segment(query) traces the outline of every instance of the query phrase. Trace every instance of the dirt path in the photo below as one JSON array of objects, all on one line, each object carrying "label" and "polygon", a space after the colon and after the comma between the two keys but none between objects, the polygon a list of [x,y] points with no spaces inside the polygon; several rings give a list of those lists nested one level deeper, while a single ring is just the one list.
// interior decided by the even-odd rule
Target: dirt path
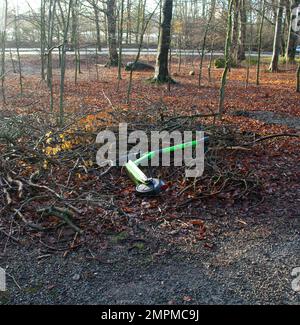
[{"label": "dirt path", "polygon": [[[233,216],[212,221],[219,224],[219,235],[215,237],[214,248],[208,249],[201,241],[197,244],[198,252],[192,252],[187,246],[174,250],[173,246],[166,243],[156,243],[145,235],[143,245],[132,246],[133,241],[130,237],[117,241],[115,236],[111,237],[108,248],[103,250],[85,249],[72,253],[63,259],[61,251],[51,255],[43,249],[30,246],[19,247],[11,243],[6,248],[6,253],[0,257],[0,265],[7,268],[8,275],[7,292],[0,294],[0,304],[154,304],[180,303],[201,304],[300,304],[300,294],[293,291],[291,285],[293,279],[291,275],[292,269],[300,265],[300,238],[299,234],[300,224],[296,203],[291,208],[295,217],[285,218],[275,214],[271,217],[263,213],[258,220],[246,220],[246,225],[237,222]],[[0,242],[5,243],[6,239],[0,236]]]},{"label": "dirt path", "polygon": [[298,117],[292,116],[294,117],[284,115],[269,111],[237,111],[233,113],[236,116],[243,116],[259,120],[268,124],[274,124],[286,126],[293,129],[300,130],[300,118]]}]

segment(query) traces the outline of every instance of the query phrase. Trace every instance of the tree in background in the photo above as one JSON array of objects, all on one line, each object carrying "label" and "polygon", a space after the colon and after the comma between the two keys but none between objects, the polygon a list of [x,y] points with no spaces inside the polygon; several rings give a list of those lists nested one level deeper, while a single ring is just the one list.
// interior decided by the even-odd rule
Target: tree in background
[{"label": "tree in background", "polygon": [[42,80],[45,80],[45,57],[46,37],[46,7],[45,0],[41,0],[40,5],[40,39],[41,59],[41,76]]},{"label": "tree in background", "polygon": [[261,19],[259,27],[258,42],[258,56],[257,61],[256,78],[256,85],[259,85],[260,69],[261,48],[262,44],[262,36],[265,14],[266,0],[262,0],[262,6]]},{"label": "tree in background", "polygon": [[240,26],[238,40],[237,59],[238,63],[246,59],[245,52],[245,47],[247,28],[247,15],[246,0],[240,0],[239,15],[239,24]]},{"label": "tree in background", "polygon": [[211,28],[211,24],[213,19],[215,15],[215,9],[216,1],[214,0],[212,0],[210,10],[209,17],[205,27],[201,49],[200,56],[199,72],[198,79],[198,84],[199,88],[201,86],[202,72],[204,56],[205,52],[206,42],[208,34],[209,29]]},{"label": "tree in background", "polygon": [[69,24],[70,26],[71,11],[73,4],[73,0],[69,0],[67,4],[66,3],[67,7],[65,11],[64,11],[59,1],[58,2],[59,7],[62,21],[63,23],[63,42],[61,48],[61,61],[60,82],[60,116],[59,121],[60,119],[60,124],[63,125],[64,123],[64,90],[65,82],[66,60],[66,55],[68,40]]},{"label": "tree in background", "polygon": [[238,65],[238,42],[240,27],[239,21],[240,7],[240,0],[233,0],[233,4],[232,21],[231,43],[231,55],[230,62],[231,60],[231,65],[236,66]]},{"label": "tree in background", "polygon": [[171,40],[171,26],[173,7],[173,0],[164,0],[162,10],[162,21],[160,27],[160,36],[158,46],[158,51],[156,60],[155,73],[153,79],[153,81],[161,83],[169,82],[171,77],[169,76],[168,65],[169,52]]},{"label": "tree in background", "polygon": [[227,74],[231,64],[230,59],[231,61],[231,54],[230,56],[231,50],[232,30],[232,21],[233,1],[235,0],[230,0],[228,9],[227,28],[227,32],[225,46],[225,65],[221,80],[221,84],[219,94],[219,104],[218,113],[222,116],[224,108],[225,90],[226,83],[227,79]]},{"label": "tree in background", "polygon": [[278,70],[278,66],[279,60],[280,50],[282,31],[282,27],[283,23],[282,22],[283,18],[284,4],[284,0],[278,0],[278,6],[276,19],[275,30],[273,45],[273,51],[271,63],[269,69],[272,72],[277,72]]},{"label": "tree in background", "polygon": [[6,103],[5,90],[5,77],[6,73],[5,64],[5,60],[6,40],[6,31],[7,25],[8,5],[8,1],[4,0],[2,3],[1,19],[0,23],[1,41],[1,70],[0,74],[1,82],[1,90],[2,94],[3,102]]},{"label": "tree in background", "polygon": [[289,20],[288,36],[287,40],[285,57],[286,61],[293,62],[295,61],[297,42],[298,44],[298,38],[297,31],[299,31],[300,27],[295,24],[297,22],[296,17],[297,13],[299,16],[300,12],[295,9],[298,8],[300,4],[300,0],[291,0],[289,1],[288,2],[287,13]]},{"label": "tree in background", "polygon": [[107,36],[109,52],[109,61],[107,62],[107,66],[118,66],[119,57],[118,54],[117,50],[116,21],[116,0],[107,0],[107,7],[105,12],[107,20]]}]

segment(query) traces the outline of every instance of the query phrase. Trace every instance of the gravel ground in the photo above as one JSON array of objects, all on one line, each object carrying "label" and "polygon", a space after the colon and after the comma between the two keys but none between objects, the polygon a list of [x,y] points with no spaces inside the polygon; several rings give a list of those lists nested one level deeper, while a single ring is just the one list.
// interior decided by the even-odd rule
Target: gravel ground
[{"label": "gravel ground", "polygon": [[[112,240],[106,250],[98,251],[84,248],[65,257],[58,253],[43,257],[41,249],[33,245],[21,247],[11,243],[6,248],[6,253],[1,255],[0,266],[7,268],[7,291],[0,293],[0,304],[183,304],[300,304],[300,294],[292,290],[291,283],[293,279],[291,273],[293,268],[300,266],[300,251],[299,218],[284,219],[275,217],[275,220],[264,219],[260,224],[228,231],[218,236],[213,249],[205,249],[202,242],[197,253],[186,248],[175,251],[172,245],[164,244],[154,247],[150,241],[145,241],[145,246],[130,250],[130,241],[126,239],[119,242]],[[0,237],[2,243],[7,240]]]},{"label": "gravel ground", "polygon": [[288,126],[286,127],[297,129],[295,130],[300,130],[300,118],[295,116],[291,117],[289,116],[285,116],[281,114],[269,111],[237,111],[233,113],[233,115],[249,117],[250,118],[256,119],[269,124],[274,124]]}]

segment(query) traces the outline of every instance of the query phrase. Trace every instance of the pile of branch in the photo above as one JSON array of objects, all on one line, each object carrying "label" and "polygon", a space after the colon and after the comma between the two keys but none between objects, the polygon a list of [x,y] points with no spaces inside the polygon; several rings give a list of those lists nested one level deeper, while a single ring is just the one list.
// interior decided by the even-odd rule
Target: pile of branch
[{"label": "pile of branch", "polygon": [[[76,127],[78,120],[83,116],[72,116],[64,128],[60,128],[52,118],[40,112],[17,117],[7,115],[0,119],[0,222],[5,227],[0,229],[16,240],[21,230],[44,232],[65,228],[72,229],[74,233],[82,235],[90,228],[102,228],[105,224],[116,228],[122,220],[128,220],[129,216],[121,209],[116,198],[119,194],[120,177],[124,177],[120,168],[101,169],[95,162],[97,147],[95,143],[96,133],[107,127],[107,121],[100,121],[97,129],[87,131]],[[190,182],[184,181],[185,185],[178,190],[178,196],[181,200],[179,208],[203,199],[215,197],[222,199],[229,197],[234,200],[246,198],[253,194],[259,196],[260,182],[254,174],[242,173],[237,169],[228,168],[225,155],[232,154],[232,149],[246,151],[259,143],[281,137],[300,137],[296,134],[279,134],[262,137],[250,132],[240,132],[235,126],[225,125],[215,123],[215,114],[185,116],[166,118],[165,113],[166,107],[160,102],[140,112],[126,112],[116,109],[112,111],[115,124],[111,129],[118,131],[118,123],[124,121],[125,114],[129,124],[128,131],[142,129],[149,134],[153,130],[183,131],[188,130],[204,130],[209,136],[209,149],[206,155],[206,167],[204,176]],[[67,150],[62,150],[53,156],[45,152],[45,147],[61,145],[61,135],[66,133],[71,137],[78,137],[79,141]],[[153,168],[153,173],[161,176],[165,179],[175,179],[179,182],[184,180],[184,168]],[[49,133],[51,133],[51,144],[49,144]],[[211,123],[207,123],[208,118]]]},{"label": "pile of branch", "polygon": [[[6,116],[0,120],[0,225],[8,229],[10,236],[16,237],[15,232],[20,234],[20,230],[44,232],[58,229],[63,226],[72,229],[75,233],[82,234],[89,221],[86,217],[86,213],[92,206],[101,211],[109,210],[110,215],[120,214],[119,209],[114,203],[107,200],[109,194],[108,189],[109,180],[104,177],[103,170],[99,168],[94,161],[96,156],[95,135],[92,131],[81,130],[75,127],[78,117],[74,117],[64,128],[60,128],[49,116],[43,116],[39,113],[23,116]],[[83,140],[68,150],[63,150],[55,155],[49,155],[44,151],[47,146],[58,146],[62,141],[60,135],[71,129],[70,137],[78,136]],[[101,194],[95,190],[93,184],[97,184],[102,190]],[[51,145],[47,140],[51,132]],[[91,160],[93,164],[88,164]],[[84,179],[83,183],[80,178]]]}]

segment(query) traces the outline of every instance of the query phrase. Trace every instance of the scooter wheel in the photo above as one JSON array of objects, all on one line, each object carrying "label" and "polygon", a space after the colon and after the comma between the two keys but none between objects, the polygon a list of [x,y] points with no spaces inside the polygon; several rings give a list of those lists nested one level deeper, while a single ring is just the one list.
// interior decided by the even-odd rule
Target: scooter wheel
[{"label": "scooter wheel", "polygon": [[165,184],[162,180],[154,178],[152,180],[151,178],[147,184],[140,184],[136,186],[136,191],[139,195],[148,196],[154,196],[159,194],[162,188]]}]

